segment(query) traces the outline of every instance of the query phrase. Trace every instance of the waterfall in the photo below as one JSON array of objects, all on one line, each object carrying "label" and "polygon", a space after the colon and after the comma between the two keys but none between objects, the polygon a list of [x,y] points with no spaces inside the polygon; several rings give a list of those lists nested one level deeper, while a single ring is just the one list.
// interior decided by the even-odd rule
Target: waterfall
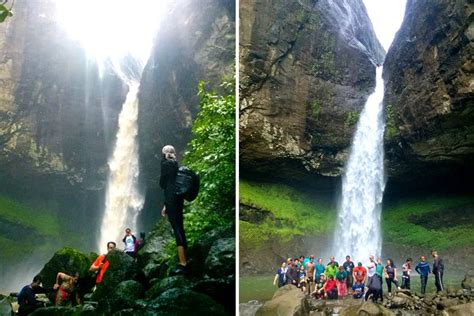
[{"label": "waterfall", "polygon": [[132,80],[128,80],[129,91],[119,117],[118,130],[114,150],[112,155],[108,162],[109,168],[109,174],[106,193],[105,210],[101,227],[98,249],[105,249],[107,241],[115,241],[118,246],[126,227],[136,228],[138,215],[144,203],[144,199],[138,189],[139,166],[137,137],[138,131],[137,121],[138,115],[138,101],[137,96],[139,83]]},{"label": "waterfall", "polygon": [[378,67],[376,71],[376,89],[369,97],[360,116],[343,177],[342,190],[342,195],[339,207],[333,245],[332,249],[337,251],[335,255],[342,260],[346,255],[350,255],[353,260],[366,262],[370,255],[380,256],[381,252],[381,231],[380,227],[381,211],[381,205],[385,184],[383,160],[384,162],[383,137],[385,125],[383,111],[384,83],[382,77],[382,67]]}]

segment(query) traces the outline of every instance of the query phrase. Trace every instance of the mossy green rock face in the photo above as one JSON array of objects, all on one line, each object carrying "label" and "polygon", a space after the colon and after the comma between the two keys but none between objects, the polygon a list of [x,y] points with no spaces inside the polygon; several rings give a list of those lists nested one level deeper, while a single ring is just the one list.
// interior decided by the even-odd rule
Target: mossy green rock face
[{"label": "mossy green rock face", "polygon": [[[81,278],[85,278],[89,276],[89,272],[88,271],[92,263],[90,256],[74,248],[64,247],[57,251],[49,261],[43,268],[39,274],[43,279],[43,285],[46,287],[53,287],[58,272],[62,272],[69,275],[73,275],[78,272]],[[81,293],[86,292],[92,288],[93,284],[91,286],[81,289]]]},{"label": "mossy green rock face", "polygon": [[240,2],[240,92],[240,163],[241,173],[261,173],[274,176],[277,169],[279,177],[300,180],[302,175],[338,176],[341,172],[351,140],[356,125],[346,123],[349,114],[353,119],[362,109],[375,84],[375,63],[382,63],[385,52],[376,37],[362,1],[273,1],[270,6],[266,0]]},{"label": "mossy green rock face", "polygon": [[165,292],[155,299],[151,301],[147,308],[145,315],[222,315],[229,315],[222,306],[206,295],[189,290],[180,288],[172,289]]},{"label": "mossy green rock face", "polygon": [[114,291],[121,282],[129,280],[133,280],[136,276],[138,272],[138,268],[136,263],[133,258],[126,254],[122,252],[117,250],[110,251],[107,256],[107,259],[110,263],[107,270],[104,274],[102,281],[97,287],[93,295],[93,299],[99,301],[104,299],[113,296]]},{"label": "mossy green rock face", "polygon": [[152,286],[146,293],[146,298],[151,300],[157,297],[166,291],[173,288],[184,288],[189,285],[190,281],[187,279],[182,275],[178,275],[176,276],[166,277]]},{"label": "mossy green rock face", "polygon": [[386,132],[386,147],[389,176],[398,181],[412,181],[418,178],[423,186],[431,184],[441,184],[448,185],[446,179],[459,186],[464,186],[463,180],[471,179],[474,172],[474,145],[473,76],[474,34],[472,24],[472,4],[468,1],[421,0],[407,2],[405,18],[388,52],[384,66],[385,92],[385,101],[390,127]]}]

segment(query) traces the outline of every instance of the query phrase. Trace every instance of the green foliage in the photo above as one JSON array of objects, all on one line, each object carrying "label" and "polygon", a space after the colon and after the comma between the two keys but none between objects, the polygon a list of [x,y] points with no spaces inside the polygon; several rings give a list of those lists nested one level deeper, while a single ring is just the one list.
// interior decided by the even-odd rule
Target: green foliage
[{"label": "green foliage", "polygon": [[386,113],[386,123],[384,139],[389,140],[393,138],[398,135],[398,130],[396,120],[396,114],[393,109],[393,106],[390,104],[388,104],[385,109]]},{"label": "green foliage", "polygon": [[415,217],[420,216],[424,218],[426,222],[430,221],[439,212],[454,207],[461,207],[474,204],[474,198],[470,197],[429,197],[429,198],[406,200],[385,207],[382,214],[382,224],[384,240],[388,242],[395,242],[400,244],[416,246],[428,248],[447,249],[451,247],[460,247],[474,244],[474,223],[470,222],[462,222],[457,225],[447,225],[440,229],[430,229],[422,225],[416,224],[411,219]]},{"label": "green foliage", "polygon": [[353,111],[351,111],[347,113],[347,116],[345,122],[346,126],[350,127],[354,126],[358,122],[360,114],[360,113]]},{"label": "green foliage", "polygon": [[319,116],[321,108],[321,105],[318,100],[314,100],[311,104],[311,113],[314,120],[318,120],[317,119]]},{"label": "green foliage", "polygon": [[9,17],[13,16],[12,8],[7,8],[5,5],[6,1],[4,3],[0,4],[0,23],[5,21],[7,17]]},{"label": "green foliage", "polygon": [[270,238],[277,238],[283,242],[288,241],[295,235],[322,235],[330,232],[335,223],[334,208],[329,202],[322,198],[315,198],[311,195],[300,192],[290,187],[278,184],[258,183],[248,182],[240,179],[240,203],[272,212],[276,220],[274,221],[268,218],[262,224],[254,224],[241,221],[239,230],[240,236],[240,240],[243,244],[257,247]]},{"label": "green foliage", "polygon": [[311,73],[315,76],[327,80],[334,82],[338,82],[341,78],[341,74],[336,65],[335,56],[335,39],[332,34],[326,33],[322,33],[319,39],[319,44],[313,55],[318,57],[314,61],[311,67]]},{"label": "green foliage", "polygon": [[184,156],[184,163],[196,172],[200,177],[201,184],[199,196],[187,209],[185,216],[185,228],[190,244],[204,232],[218,225],[229,225],[234,221],[235,203],[235,89],[235,78],[230,78],[221,85],[221,89],[224,91],[223,95],[218,95],[212,91],[206,91],[204,82],[199,82],[198,93],[200,100],[200,111],[195,121],[192,129],[193,137]]}]

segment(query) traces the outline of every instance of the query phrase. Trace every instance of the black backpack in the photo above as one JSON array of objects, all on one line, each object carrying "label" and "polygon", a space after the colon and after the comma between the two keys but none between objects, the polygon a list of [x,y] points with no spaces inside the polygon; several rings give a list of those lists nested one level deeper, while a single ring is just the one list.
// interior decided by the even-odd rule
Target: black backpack
[{"label": "black backpack", "polygon": [[176,190],[175,192],[177,196],[181,196],[188,201],[193,201],[197,196],[199,192],[199,187],[200,181],[198,175],[193,171],[187,167],[182,166],[177,170],[176,181],[176,185],[175,183]]}]

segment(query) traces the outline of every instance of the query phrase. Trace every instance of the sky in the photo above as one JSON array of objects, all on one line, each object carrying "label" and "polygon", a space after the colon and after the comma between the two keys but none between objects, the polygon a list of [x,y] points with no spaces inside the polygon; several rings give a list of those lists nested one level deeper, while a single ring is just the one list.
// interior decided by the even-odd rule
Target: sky
[{"label": "sky", "polygon": [[406,0],[363,0],[374,28],[376,34],[380,42],[387,52],[391,44],[397,31],[402,23],[406,4]]}]

